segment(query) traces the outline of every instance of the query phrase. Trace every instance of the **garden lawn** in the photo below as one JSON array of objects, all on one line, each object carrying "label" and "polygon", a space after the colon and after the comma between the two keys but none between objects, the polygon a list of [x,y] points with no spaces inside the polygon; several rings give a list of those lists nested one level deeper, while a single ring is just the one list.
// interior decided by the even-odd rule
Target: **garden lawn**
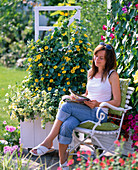
[{"label": "garden lawn", "polygon": [[2,139],[2,125],[4,120],[5,122],[5,119],[8,125],[12,125],[14,126],[18,125],[18,121],[16,120],[11,120],[9,115],[8,115],[6,111],[3,110],[3,106],[4,107],[8,104],[5,101],[6,98],[5,95],[7,93],[11,90],[9,88],[8,90],[8,85],[14,85],[17,83],[15,82],[20,83],[28,73],[24,70],[13,68],[7,68],[0,65],[0,139]]}]

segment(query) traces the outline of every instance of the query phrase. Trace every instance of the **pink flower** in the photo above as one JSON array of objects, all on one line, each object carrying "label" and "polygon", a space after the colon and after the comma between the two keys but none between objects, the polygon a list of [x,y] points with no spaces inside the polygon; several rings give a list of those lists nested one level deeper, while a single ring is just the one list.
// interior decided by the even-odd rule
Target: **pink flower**
[{"label": "pink flower", "polygon": [[81,161],[81,160],[80,156],[78,159],[77,157],[77,161]]},{"label": "pink flower", "polygon": [[106,160],[105,159],[104,155],[102,158],[102,161]]},{"label": "pink flower", "polygon": [[113,33],[115,31],[115,27],[113,27],[111,29]]},{"label": "pink flower", "polygon": [[90,150],[87,150],[86,153],[87,155],[91,155],[91,154]]},{"label": "pink flower", "polygon": [[127,13],[127,9],[125,5],[122,9],[123,13]]},{"label": "pink flower", "polygon": [[67,164],[67,166],[72,165],[74,162],[74,160],[72,159],[70,159]]},{"label": "pink flower", "polygon": [[138,146],[138,141],[136,141],[135,146]]},{"label": "pink flower", "polygon": [[128,116],[129,121],[130,120],[134,117],[133,116],[132,114]]},{"label": "pink flower", "polygon": [[77,157],[80,157],[80,151],[77,152]]},{"label": "pink flower", "polygon": [[136,130],[138,130],[138,126],[136,125],[134,128],[134,130],[138,131]]},{"label": "pink flower", "polygon": [[138,136],[135,134],[133,137],[134,142],[135,141],[138,141]]},{"label": "pink flower", "polygon": [[113,142],[118,145],[119,146],[120,146],[120,142],[117,140]]},{"label": "pink flower", "polygon": [[8,123],[5,121],[3,121],[4,126],[6,124]]},{"label": "pink flower", "polygon": [[81,170],[81,168],[77,168],[76,170]]},{"label": "pink flower", "polygon": [[135,21],[138,21],[138,15],[135,16]]},{"label": "pink flower", "polygon": [[138,9],[138,4],[135,5],[136,9]]},{"label": "pink flower", "polygon": [[84,150],[83,152],[82,150],[82,154],[85,154]]},{"label": "pink flower", "polygon": [[8,152],[10,152],[11,154],[12,148],[9,146],[5,146],[4,149],[4,154]]},{"label": "pink flower", "polygon": [[107,29],[106,25],[103,25],[102,29],[104,30],[108,30]]},{"label": "pink flower", "polygon": [[101,36],[101,40],[103,40],[104,42],[105,38],[102,34]]},{"label": "pink flower", "polygon": [[84,165],[89,166],[90,160],[87,160],[86,164]]},{"label": "pink flower", "polygon": [[57,170],[62,170],[62,168],[60,167],[58,167]]},{"label": "pink flower", "polygon": [[99,159],[97,158],[92,161],[95,163],[99,163]]},{"label": "pink flower", "polygon": [[135,114],[135,119],[138,120],[138,113],[136,116]]},{"label": "pink flower", "polygon": [[16,127],[11,126],[7,125],[5,128],[6,130],[10,132],[14,132],[16,129]]},{"label": "pink flower", "polygon": [[111,39],[114,39],[115,38],[114,34],[111,33],[109,37],[111,37]]}]

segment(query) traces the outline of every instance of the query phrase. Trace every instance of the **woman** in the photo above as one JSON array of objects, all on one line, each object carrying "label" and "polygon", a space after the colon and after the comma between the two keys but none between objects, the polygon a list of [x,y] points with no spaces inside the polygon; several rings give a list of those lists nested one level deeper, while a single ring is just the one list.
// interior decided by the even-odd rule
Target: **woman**
[{"label": "woman", "polygon": [[[65,169],[68,169],[67,164],[67,160],[68,154],[66,151],[69,144],[71,143],[72,139],[72,135],[73,129],[79,125],[82,121],[91,120],[97,122],[98,120],[96,117],[96,112],[101,102],[107,102],[113,105],[118,107],[120,105],[121,99],[119,79],[119,77],[117,73],[114,69],[116,66],[116,59],[114,50],[112,46],[108,44],[102,42],[95,48],[94,53],[92,67],[88,72],[88,80],[87,84],[86,93],[83,95],[90,99],[89,101],[85,101],[85,105],[79,104],[80,103],[67,102],[64,104],[62,106],[59,110],[57,114],[57,116],[52,129],[50,133],[40,145],[35,148],[32,149],[31,152],[34,155],[42,155],[53,150],[52,147],[54,138],[58,135],[59,145],[59,155],[61,167]],[[102,122],[106,122],[107,120],[108,108],[104,108],[100,110],[100,114],[102,112],[106,113],[105,116],[104,120],[102,120]],[[71,100],[74,96],[70,96]]]}]

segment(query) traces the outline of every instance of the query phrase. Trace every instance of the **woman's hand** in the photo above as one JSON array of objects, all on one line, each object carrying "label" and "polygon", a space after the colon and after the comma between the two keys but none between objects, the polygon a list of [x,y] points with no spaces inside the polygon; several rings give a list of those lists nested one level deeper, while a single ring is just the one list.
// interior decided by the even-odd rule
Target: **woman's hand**
[{"label": "woman's hand", "polygon": [[89,100],[91,101],[84,101],[84,103],[92,109],[96,107],[100,107],[99,106],[100,103],[98,101],[94,100]]},{"label": "woman's hand", "polygon": [[77,99],[73,96],[75,95],[64,95],[63,97],[62,95],[62,100],[67,99],[73,100]]}]

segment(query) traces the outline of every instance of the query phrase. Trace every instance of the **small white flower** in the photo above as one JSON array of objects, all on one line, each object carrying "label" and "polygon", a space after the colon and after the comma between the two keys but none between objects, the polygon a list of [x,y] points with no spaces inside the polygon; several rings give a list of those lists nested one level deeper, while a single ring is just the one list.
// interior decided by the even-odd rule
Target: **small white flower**
[{"label": "small white flower", "polygon": [[49,111],[53,110],[52,109],[51,105],[49,108]]},{"label": "small white flower", "polygon": [[8,89],[12,88],[11,87],[11,85],[8,85]]}]

